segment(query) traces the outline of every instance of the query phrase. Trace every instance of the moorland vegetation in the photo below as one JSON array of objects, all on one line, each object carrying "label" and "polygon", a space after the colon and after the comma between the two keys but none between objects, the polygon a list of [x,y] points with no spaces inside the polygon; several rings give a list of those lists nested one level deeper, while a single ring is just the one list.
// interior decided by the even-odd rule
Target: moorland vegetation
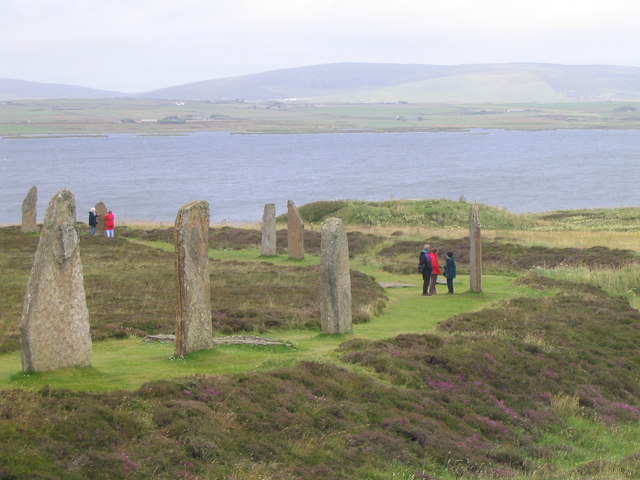
[{"label": "moorland vegetation", "polygon": [[[294,479],[302,478],[411,479],[631,479],[640,477],[640,314],[632,305],[638,293],[640,209],[573,211],[521,216],[482,205],[485,270],[483,294],[467,292],[468,246],[465,228],[468,205],[461,202],[438,203],[418,202],[324,202],[299,208],[308,223],[305,260],[287,259],[284,224],[278,234],[278,256],[259,256],[260,231],[254,227],[211,227],[209,238],[213,325],[217,337],[240,333],[281,339],[278,346],[222,345],[181,358],[172,357],[172,346],[140,342],[147,333],[172,333],[175,295],[171,228],[123,226],[114,240],[89,237],[81,223],[80,244],[94,347],[94,366],[39,373],[20,373],[18,326],[24,289],[39,237],[14,227],[0,227],[0,389],[0,478],[227,479]],[[329,336],[319,334],[316,283],[319,247],[318,223],[328,216],[342,216],[348,223],[356,324],[353,335]],[[456,251],[459,274],[455,296],[421,297],[416,255],[424,241]],[[377,282],[396,282],[413,286],[384,290]]]}]

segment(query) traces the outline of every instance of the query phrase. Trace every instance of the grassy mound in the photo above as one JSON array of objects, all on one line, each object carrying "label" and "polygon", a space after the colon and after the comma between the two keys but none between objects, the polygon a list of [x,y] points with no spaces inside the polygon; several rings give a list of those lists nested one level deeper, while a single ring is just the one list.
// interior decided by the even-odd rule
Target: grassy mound
[{"label": "grassy mound", "polygon": [[[350,200],[348,201],[316,202],[305,205],[299,208],[300,213],[306,221],[313,223],[319,223],[330,217],[339,217],[347,224],[366,225],[428,226],[442,228],[469,228],[469,212],[470,206],[467,202],[443,200],[395,200],[376,202]],[[526,215],[517,215],[500,208],[479,204],[483,228],[498,230],[515,229],[529,229],[536,226],[537,222]],[[286,214],[279,218],[286,219]]]},{"label": "grassy mound", "polygon": [[[299,208],[300,213],[307,222],[318,224],[330,217],[339,217],[347,224],[374,226],[420,226],[438,228],[467,229],[469,225],[469,202],[440,199],[436,200],[394,200],[375,202],[350,200],[313,202]],[[479,204],[482,229],[493,230],[618,231],[623,232],[640,231],[640,208],[636,207],[601,209],[589,209],[567,210],[529,214],[514,214],[502,208]],[[285,222],[287,216],[282,214],[278,219]]]},{"label": "grassy mound", "polygon": [[[596,478],[581,474],[606,469],[616,474],[610,478],[636,478],[640,473],[638,458],[622,448],[617,459],[579,464],[571,471],[554,471],[553,459],[574,449],[569,433],[581,422],[608,429],[640,420],[637,343],[640,333],[640,314],[621,301],[609,298],[596,289],[576,289],[556,297],[517,299],[483,311],[457,316],[443,323],[440,335],[404,335],[383,341],[351,340],[340,348],[341,359],[358,369],[309,362],[267,372],[229,376],[200,376],[146,384],[137,391],[94,394],[49,389],[33,392],[15,390],[0,392],[0,478],[135,479],[152,478],[317,479],[450,478],[457,475],[508,478],[546,468],[548,478]],[[563,439],[563,445],[543,443],[551,434]]]}]

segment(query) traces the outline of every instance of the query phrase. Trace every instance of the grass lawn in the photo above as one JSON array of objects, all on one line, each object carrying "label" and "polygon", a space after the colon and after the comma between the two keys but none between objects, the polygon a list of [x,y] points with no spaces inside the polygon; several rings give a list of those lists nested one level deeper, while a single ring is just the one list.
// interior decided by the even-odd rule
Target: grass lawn
[{"label": "grass lawn", "polygon": [[[0,389],[16,387],[37,389],[47,386],[87,391],[101,391],[137,388],[145,382],[202,373],[211,375],[262,370],[289,365],[302,360],[338,362],[333,352],[342,343],[351,338],[383,339],[406,333],[420,333],[432,331],[437,323],[459,313],[480,309],[494,302],[522,295],[540,295],[539,291],[520,286],[513,287],[514,276],[485,275],[483,279],[484,294],[468,293],[468,276],[462,275],[456,279],[456,295],[421,296],[421,276],[396,274],[382,271],[374,265],[356,265],[357,269],[375,278],[380,282],[392,282],[414,285],[410,287],[387,289],[388,305],[383,314],[366,323],[355,324],[353,335],[321,335],[317,330],[290,330],[274,329],[260,335],[280,339],[289,345],[272,347],[241,345],[220,345],[206,351],[195,352],[182,359],[173,357],[173,344],[144,343],[138,337],[94,342],[92,368],[68,368],[51,372],[21,373],[20,351],[0,355]],[[317,265],[320,259],[316,256],[308,255],[302,260],[293,260],[284,255],[264,258],[254,249],[230,250],[212,250],[209,256],[214,259],[265,262],[280,265]],[[162,242],[139,242],[168,251],[172,251],[172,246]],[[446,286],[438,286],[442,294],[446,290]]]}]

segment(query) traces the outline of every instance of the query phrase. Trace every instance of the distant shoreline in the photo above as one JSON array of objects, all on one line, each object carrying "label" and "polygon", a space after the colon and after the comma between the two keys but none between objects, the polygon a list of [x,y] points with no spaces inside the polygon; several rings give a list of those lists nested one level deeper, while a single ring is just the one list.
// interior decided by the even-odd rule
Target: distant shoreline
[{"label": "distant shoreline", "polygon": [[0,136],[7,138],[34,138],[38,135],[47,136],[77,136],[125,133],[140,135],[182,135],[194,132],[228,132],[238,134],[251,134],[421,132],[465,131],[474,128],[530,131],[568,129],[585,130],[607,129],[620,130],[640,130],[640,102],[619,100],[586,102],[530,103],[477,103],[457,101],[453,103],[385,102],[369,103],[314,103],[299,101],[234,102],[188,101],[181,102],[152,99],[68,99],[64,100],[27,100],[1,105]]}]

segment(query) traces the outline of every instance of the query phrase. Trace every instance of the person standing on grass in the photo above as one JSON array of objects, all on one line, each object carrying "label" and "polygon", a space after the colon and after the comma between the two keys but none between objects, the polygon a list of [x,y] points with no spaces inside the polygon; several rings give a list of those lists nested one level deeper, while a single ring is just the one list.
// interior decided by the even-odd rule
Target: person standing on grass
[{"label": "person standing on grass", "polygon": [[94,235],[96,231],[97,221],[96,209],[95,208],[91,208],[89,212],[89,235],[92,236]]},{"label": "person standing on grass", "polygon": [[452,251],[448,251],[446,254],[446,260],[444,272],[444,275],[446,278],[448,290],[448,294],[454,294],[453,280],[456,276],[456,268],[455,259],[454,255]]},{"label": "person standing on grass", "polygon": [[107,238],[114,238],[115,218],[115,216],[110,209],[108,212],[104,217],[104,228],[105,234]]},{"label": "person standing on grass", "polygon": [[434,247],[429,254],[431,262],[431,268],[430,284],[428,293],[431,295],[437,295],[436,287],[437,277],[441,272],[440,267],[438,261],[438,254],[439,250],[438,247]]},{"label": "person standing on grass", "polygon": [[429,250],[430,248],[428,244],[424,244],[422,250],[419,255],[419,262],[418,271],[422,274],[423,280],[423,290],[422,295],[427,296],[429,295],[428,291],[430,282],[431,274],[431,260],[429,254]]}]

